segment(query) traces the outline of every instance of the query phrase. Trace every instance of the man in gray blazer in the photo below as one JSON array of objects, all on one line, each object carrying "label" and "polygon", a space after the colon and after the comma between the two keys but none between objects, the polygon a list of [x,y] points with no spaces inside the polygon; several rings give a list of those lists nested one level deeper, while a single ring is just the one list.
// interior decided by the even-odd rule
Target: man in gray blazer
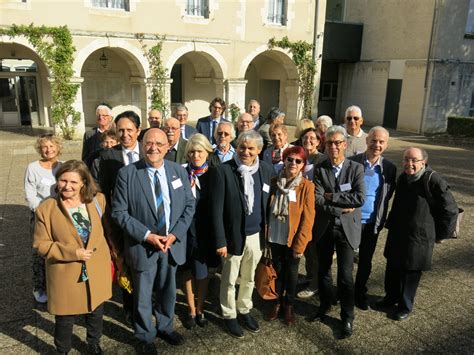
[{"label": "man in gray blazer", "polygon": [[326,150],[329,159],[322,163],[315,171],[317,221],[314,231],[314,238],[317,244],[319,263],[318,279],[320,299],[320,307],[317,313],[309,319],[310,321],[323,320],[335,298],[333,292],[331,271],[334,249],[336,249],[338,269],[337,283],[341,304],[342,338],[351,337],[354,317],[354,285],[352,273],[353,269],[354,250],[359,247],[361,235],[361,213],[360,208],[364,202],[365,189],[364,184],[364,170],[361,164],[345,159],[345,150],[347,146],[347,136],[344,128],[340,126],[331,126],[326,133]]},{"label": "man in gray blazer", "polygon": [[[146,157],[122,169],[118,173],[112,206],[112,217],[124,231],[125,257],[130,267],[134,290],[134,308],[133,321],[135,336],[142,343],[144,352],[156,352],[154,345],[155,335],[174,345],[179,345],[184,342],[183,337],[173,330],[173,323],[176,294],[175,274],[177,266],[185,263],[187,231],[191,223],[195,208],[194,199],[185,169],[175,163],[163,160],[168,148],[167,134],[157,128],[152,128],[146,134],[142,142]],[[152,291],[156,291],[157,299],[152,304]],[[158,323],[155,328],[152,321],[152,311]]]}]

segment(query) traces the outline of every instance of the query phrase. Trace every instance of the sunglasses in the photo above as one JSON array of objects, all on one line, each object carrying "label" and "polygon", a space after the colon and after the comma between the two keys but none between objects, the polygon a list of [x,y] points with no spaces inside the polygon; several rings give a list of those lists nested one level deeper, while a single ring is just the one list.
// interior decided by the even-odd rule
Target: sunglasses
[{"label": "sunglasses", "polygon": [[217,132],[217,135],[220,136],[226,136],[224,137],[230,136],[230,133],[226,132]]},{"label": "sunglasses", "polygon": [[354,116],[349,116],[345,118],[347,119],[346,120],[350,121],[352,120],[357,121],[361,118],[360,117]]},{"label": "sunglasses", "polygon": [[338,147],[345,141],[341,140],[336,140],[338,141],[327,141],[324,143],[328,146],[330,146],[334,144],[337,148]]},{"label": "sunglasses", "polygon": [[294,163],[299,164],[300,164],[304,161],[301,159],[296,158],[288,157],[285,159],[290,163],[296,162]]}]

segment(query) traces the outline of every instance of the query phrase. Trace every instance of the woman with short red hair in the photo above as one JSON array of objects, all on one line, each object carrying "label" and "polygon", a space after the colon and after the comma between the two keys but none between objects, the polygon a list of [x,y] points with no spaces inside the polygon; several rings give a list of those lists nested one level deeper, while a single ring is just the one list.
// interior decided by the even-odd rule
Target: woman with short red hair
[{"label": "woman with short red hair", "polygon": [[267,317],[269,321],[277,319],[283,307],[284,311],[284,320],[287,325],[295,325],[295,318],[293,308],[298,276],[298,268],[300,260],[308,243],[312,237],[312,231],[315,215],[315,207],[314,184],[303,176],[302,172],[306,162],[306,153],[302,147],[294,146],[286,149],[283,154],[283,162],[284,166],[276,178],[272,179],[268,225],[268,234],[267,238],[270,244],[273,264],[277,273],[276,288],[279,298],[275,301]]}]

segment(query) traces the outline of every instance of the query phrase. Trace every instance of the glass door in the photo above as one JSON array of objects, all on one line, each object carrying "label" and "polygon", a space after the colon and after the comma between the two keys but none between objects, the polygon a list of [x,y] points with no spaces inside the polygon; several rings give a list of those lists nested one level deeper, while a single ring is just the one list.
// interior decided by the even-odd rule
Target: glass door
[{"label": "glass door", "polygon": [[0,78],[0,124],[3,126],[18,126],[21,124],[18,106],[17,93],[17,77],[10,77],[8,78]]}]

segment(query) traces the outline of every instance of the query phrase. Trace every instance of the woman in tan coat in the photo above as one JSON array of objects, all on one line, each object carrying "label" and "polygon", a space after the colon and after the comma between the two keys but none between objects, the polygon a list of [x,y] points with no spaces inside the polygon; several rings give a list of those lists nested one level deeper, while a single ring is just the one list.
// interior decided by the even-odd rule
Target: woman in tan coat
[{"label": "woman in tan coat", "polygon": [[85,315],[87,332],[88,353],[101,353],[99,343],[102,332],[103,303],[112,296],[111,259],[102,221],[106,206],[104,195],[97,193],[96,186],[85,164],[76,160],[71,160],[64,163],[58,170],[56,174],[58,196],[44,201],[36,210],[36,220],[33,246],[46,261],[46,280],[48,299],[48,311],[56,316],[54,339],[58,353],[67,353],[71,348],[72,331],[76,315]]},{"label": "woman in tan coat", "polygon": [[312,238],[312,229],[315,217],[315,207],[314,184],[310,181],[303,177],[302,171],[306,163],[306,154],[302,147],[295,146],[286,149],[283,154],[284,168],[272,182],[268,224],[268,239],[271,248],[273,264],[277,274],[276,288],[279,298],[275,301],[267,317],[269,321],[277,319],[284,302],[284,320],[287,325],[293,325],[295,321],[293,306],[296,290],[298,275],[298,268],[300,260],[308,243]]}]

